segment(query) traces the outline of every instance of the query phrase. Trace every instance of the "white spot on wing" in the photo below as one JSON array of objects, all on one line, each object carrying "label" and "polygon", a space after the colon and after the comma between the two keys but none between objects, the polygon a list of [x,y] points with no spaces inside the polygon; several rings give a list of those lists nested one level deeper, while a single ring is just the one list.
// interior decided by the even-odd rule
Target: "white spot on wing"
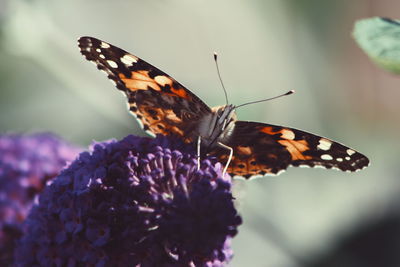
[{"label": "white spot on wing", "polygon": [[110,46],[110,45],[104,42],[101,42],[101,47],[106,49],[111,47]]},{"label": "white spot on wing", "polygon": [[345,156],[345,160],[347,160],[347,161],[351,159],[348,155],[346,158]]},{"label": "white spot on wing", "polygon": [[333,158],[331,155],[327,154],[323,154],[322,156],[321,154],[321,159],[326,160],[332,160]]},{"label": "white spot on wing", "polygon": [[297,167],[304,168],[311,168],[311,166],[303,164],[302,164]]},{"label": "white spot on wing", "polygon": [[168,77],[163,75],[159,75],[154,78],[154,79],[157,83],[163,86],[165,86],[167,84],[171,85],[172,84],[172,80]]},{"label": "white spot on wing", "polygon": [[156,135],[152,132],[150,130],[146,130],[145,132],[152,137],[156,137]]},{"label": "white spot on wing", "polygon": [[100,48],[96,48],[96,52],[101,53],[101,49]]},{"label": "white spot on wing", "polygon": [[336,159],[338,162],[342,162],[344,160],[342,158],[338,158]]},{"label": "white spot on wing", "polygon": [[117,63],[111,60],[107,60],[108,65],[113,68],[118,68],[118,67]]},{"label": "white spot on wing", "polygon": [[136,114],[134,112],[130,111],[130,113],[134,116],[138,123],[141,129],[145,128],[144,127],[143,122],[139,119],[138,119]]},{"label": "white spot on wing", "polygon": [[295,135],[293,131],[286,129],[282,129],[281,132],[281,137],[288,140],[293,140],[295,137]]},{"label": "white spot on wing", "polygon": [[103,54],[99,54],[99,57],[103,59],[105,59],[105,56]]},{"label": "white spot on wing", "polygon": [[355,151],[351,149],[347,149],[347,151],[346,151],[349,156],[353,155],[355,152]]},{"label": "white spot on wing", "polygon": [[132,63],[137,63],[138,59],[138,58],[132,55],[127,54],[125,55],[124,56],[120,58],[121,62],[125,63],[124,64],[128,66],[132,66],[134,64]]},{"label": "white spot on wing", "polygon": [[317,147],[318,149],[325,150],[325,151],[329,150],[332,144],[332,141],[329,140],[324,138],[321,138],[319,141],[319,143]]}]

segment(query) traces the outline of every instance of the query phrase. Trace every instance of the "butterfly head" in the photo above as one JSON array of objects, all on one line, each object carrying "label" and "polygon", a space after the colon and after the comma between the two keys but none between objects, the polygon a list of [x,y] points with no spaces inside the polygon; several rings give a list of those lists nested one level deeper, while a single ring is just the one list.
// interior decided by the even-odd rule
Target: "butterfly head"
[{"label": "butterfly head", "polygon": [[228,139],[231,135],[234,128],[234,124],[237,119],[234,105],[225,105],[212,108],[212,112],[203,117],[199,123],[198,134],[202,139],[202,145],[211,148],[219,142],[223,142]]},{"label": "butterfly head", "polygon": [[221,125],[221,130],[223,131],[228,128],[229,128],[229,124],[230,124],[237,120],[237,116],[235,110],[236,108],[237,107],[231,104],[227,104],[229,105],[219,106],[212,108],[212,112],[216,115],[217,119],[217,125]]}]

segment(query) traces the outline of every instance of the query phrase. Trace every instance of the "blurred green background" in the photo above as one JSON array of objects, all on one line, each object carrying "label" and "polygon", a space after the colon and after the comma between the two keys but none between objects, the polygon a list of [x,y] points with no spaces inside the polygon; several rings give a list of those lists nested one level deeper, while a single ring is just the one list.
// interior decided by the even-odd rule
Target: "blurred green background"
[{"label": "blurred green background", "polygon": [[[264,122],[298,128],[328,137],[355,148],[370,158],[372,166],[360,172],[350,174],[331,170],[291,168],[280,176],[248,181],[238,180],[235,187],[237,200],[244,222],[233,244],[235,255],[231,266],[271,266],[275,267],[316,266],[359,266],[350,264],[332,265],[319,263],[340,245],[342,240],[365,225],[375,223],[398,211],[400,185],[399,145],[400,83],[399,77],[385,72],[372,64],[351,38],[353,24],[357,19],[374,16],[400,18],[400,3],[389,0],[320,1],[316,0],[228,0],[210,1],[190,0],[112,1],[0,0],[0,133],[51,131],[74,143],[87,147],[91,141],[123,137],[129,134],[145,135],[127,111],[125,99],[97,69],[80,55],[76,41],[78,37],[85,35],[96,37],[118,46],[144,59],[174,77],[211,106],[225,104],[224,97],[213,61],[213,51],[218,51],[220,67],[230,101],[235,104],[274,96],[295,88],[295,95],[274,101],[244,107],[238,110],[238,119]],[[377,243],[376,250],[386,248]]]}]

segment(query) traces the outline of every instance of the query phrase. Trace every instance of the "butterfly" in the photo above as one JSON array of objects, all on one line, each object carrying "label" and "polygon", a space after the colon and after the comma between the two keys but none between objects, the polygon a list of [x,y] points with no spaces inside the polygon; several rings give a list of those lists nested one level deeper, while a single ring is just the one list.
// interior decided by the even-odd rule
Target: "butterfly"
[{"label": "butterfly", "polygon": [[208,107],[202,100],[170,76],[136,56],[108,43],[92,37],[81,37],[78,41],[81,54],[88,60],[96,64],[98,69],[104,71],[119,90],[126,95],[130,111],[136,118],[146,132],[153,136],[157,134],[177,136],[187,143],[198,143],[202,153],[217,157],[231,176],[241,176],[247,178],[263,175],[278,174],[290,166],[321,167],[351,172],[359,170],[369,165],[368,158],[355,150],[326,138],[292,128],[256,122],[236,120],[235,106],[230,104],[212,108]]}]

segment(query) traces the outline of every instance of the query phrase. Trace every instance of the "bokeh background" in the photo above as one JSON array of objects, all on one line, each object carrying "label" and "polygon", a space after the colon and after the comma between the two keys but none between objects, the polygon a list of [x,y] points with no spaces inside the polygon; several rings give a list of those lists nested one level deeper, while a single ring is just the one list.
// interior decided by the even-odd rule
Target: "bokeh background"
[{"label": "bokeh background", "polygon": [[235,255],[231,266],[270,266],[277,267],[324,266],[399,266],[400,232],[400,175],[399,154],[400,78],[376,67],[357,46],[351,36],[354,23],[357,19],[374,16],[400,18],[400,3],[389,0],[343,0],[331,1],[309,0],[228,0],[208,1],[192,0],[110,1],[0,0],[0,133],[51,131],[76,144],[88,146],[92,140],[119,139],[129,134],[144,135],[127,111],[124,97],[107,81],[106,77],[80,55],[76,42],[79,36],[87,35],[99,38],[125,49],[153,64],[174,77],[211,106],[224,104],[224,97],[213,61],[213,51],[218,51],[220,67],[230,101],[235,104],[274,96],[295,88],[295,95],[277,100],[244,107],[238,110],[240,120],[251,120],[295,127],[340,141],[360,151],[370,158],[372,166],[360,172],[350,174],[331,170],[292,168],[280,176],[248,181],[238,180],[235,186],[237,200],[244,222],[233,244]]}]

